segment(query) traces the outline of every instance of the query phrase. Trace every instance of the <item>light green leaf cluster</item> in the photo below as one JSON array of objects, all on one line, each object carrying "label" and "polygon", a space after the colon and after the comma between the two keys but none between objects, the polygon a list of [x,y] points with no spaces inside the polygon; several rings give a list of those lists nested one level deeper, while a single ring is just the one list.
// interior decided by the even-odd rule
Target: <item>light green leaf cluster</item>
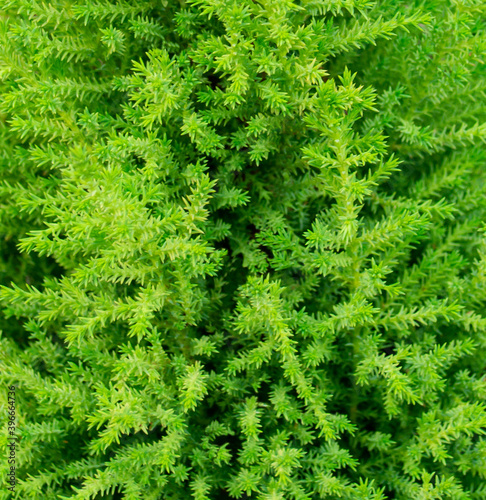
[{"label": "light green leaf cluster", "polygon": [[[486,60],[486,10],[482,0],[311,0],[65,1],[0,0],[0,381],[17,387],[18,422],[17,484],[14,493],[2,488],[0,499],[151,500],[189,499],[324,500],[480,500],[486,498],[486,318],[483,311],[486,298],[486,151]],[[7,444],[7,426],[1,427],[0,446]],[[0,473],[5,479],[9,465],[0,460]]]}]

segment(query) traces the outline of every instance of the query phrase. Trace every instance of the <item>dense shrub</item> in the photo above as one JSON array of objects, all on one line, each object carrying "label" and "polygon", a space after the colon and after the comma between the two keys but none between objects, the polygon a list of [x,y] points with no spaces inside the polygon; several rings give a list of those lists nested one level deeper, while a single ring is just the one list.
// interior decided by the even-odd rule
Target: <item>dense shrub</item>
[{"label": "dense shrub", "polygon": [[[257,0],[71,1],[2,0],[0,41],[0,118],[2,183],[0,189],[2,411],[5,415],[7,386],[17,386],[17,485],[14,493],[3,487],[0,499],[258,499],[262,500],[367,499],[486,499],[486,474],[486,318],[482,314],[486,296],[486,206],[485,3],[481,0]],[[1,442],[5,450],[8,434],[3,424]],[[1,459],[2,479],[10,467]]]}]

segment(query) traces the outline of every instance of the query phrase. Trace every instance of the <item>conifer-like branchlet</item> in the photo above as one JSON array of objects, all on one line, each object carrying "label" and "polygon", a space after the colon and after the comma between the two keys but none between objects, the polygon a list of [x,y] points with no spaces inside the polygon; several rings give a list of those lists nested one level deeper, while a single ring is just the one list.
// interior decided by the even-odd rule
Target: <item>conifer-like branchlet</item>
[{"label": "conifer-like branchlet", "polygon": [[[482,0],[312,0],[64,1],[2,0],[0,19],[0,278],[0,378],[4,387],[17,386],[18,443],[16,491],[0,490],[0,499],[155,500],[181,499],[332,500],[480,500],[486,498],[486,318],[483,311],[486,298],[486,105],[486,8]],[[1,460],[0,475],[5,478],[10,465]],[[0,442],[5,449],[8,431],[2,426]],[[6,414],[6,388],[2,393],[2,411]]]}]

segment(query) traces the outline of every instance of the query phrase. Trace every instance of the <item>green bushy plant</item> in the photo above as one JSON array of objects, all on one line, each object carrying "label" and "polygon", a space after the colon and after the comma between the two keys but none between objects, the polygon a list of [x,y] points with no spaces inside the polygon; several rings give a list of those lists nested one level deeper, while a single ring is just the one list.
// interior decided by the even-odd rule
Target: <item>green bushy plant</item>
[{"label": "green bushy plant", "polygon": [[[0,499],[138,499],[379,500],[486,499],[486,317],[482,314],[486,296],[486,155],[485,94],[486,4],[480,0],[258,0],[70,1],[2,0],[0,19],[0,132],[1,140],[0,231],[2,411],[5,415],[7,386],[17,386],[17,480],[15,491],[2,488]],[[3,425],[0,440],[4,449],[9,435]],[[5,479],[10,466],[2,459],[0,470]]]}]

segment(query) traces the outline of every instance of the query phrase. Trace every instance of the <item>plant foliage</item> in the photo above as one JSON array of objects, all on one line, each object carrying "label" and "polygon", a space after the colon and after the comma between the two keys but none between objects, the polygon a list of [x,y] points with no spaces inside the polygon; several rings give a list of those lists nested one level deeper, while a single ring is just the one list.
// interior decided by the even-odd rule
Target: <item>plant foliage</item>
[{"label": "plant foliage", "polygon": [[[478,500],[486,498],[486,317],[483,312],[486,296],[486,104],[486,4],[481,0],[121,0],[52,1],[0,0],[0,264],[1,294],[0,380],[18,388],[18,483],[13,493],[3,488],[0,499],[145,500],[171,499],[343,500]],[[0,471],[4,479],[10,466],[2,459]],[[8,434],[4,424],[0,442],[5,449]],[[2,394],[2,413],[6,413],[6,389]]]}]

